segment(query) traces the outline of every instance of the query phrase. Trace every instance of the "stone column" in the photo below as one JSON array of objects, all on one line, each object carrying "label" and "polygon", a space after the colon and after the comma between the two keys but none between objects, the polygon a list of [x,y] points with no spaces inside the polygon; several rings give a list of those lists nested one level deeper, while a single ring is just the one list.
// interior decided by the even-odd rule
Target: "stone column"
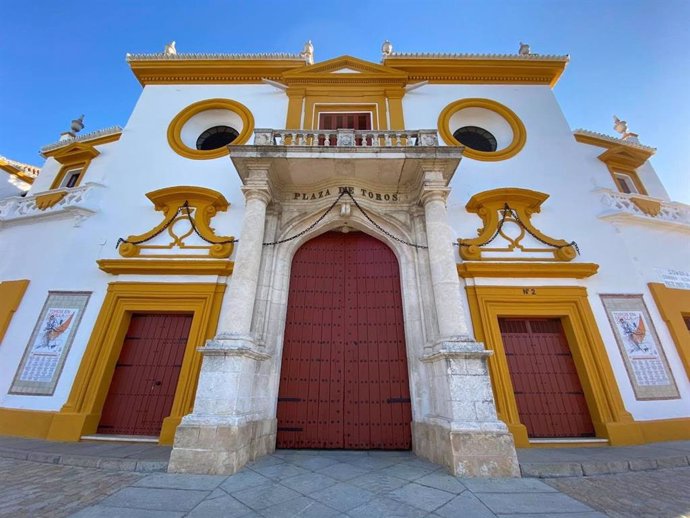
[{"label": "stone column", "polygon": [[441,339],[469,340],[468,330],[460,294],[460,284],[452,245],[453,239],[447,218],[446,199],[450,189],[446,187],[441,172],[426,172],[422,189],[421,199],[425,213],[428,251],[430,264],[430,270],[438,321],[439,335]]},{"label": "stone column", "polygon": [[177,429],[168,471],[216,474],[233,474],[248,461],[275,450],[276,420],[263,416],[257,402],[268,385],[268,356],[251,333],[251,328],[262,253],[266,211],[271,196],[266,167],[251,170],[243,189],[246,200],[245,214],[233,271],[228,291],[229,302],[219,322],[219,334],[198,351],[203,355],[193,412],[183,418]]},{"label": "stone column", "polygon": [[505,424],[497,418],[487,361],[491,353],[469,335],[460,288],[453,247],[453,239],[447,219],[446,198],[449,190],[440,172],[426,171],[421,196],[425,214],[430,273],[438,322],[439,336],[426,348],[427,352],[421,359],[427,366],[431,412],[421,420],[413,423],[414,452],[446,467],[456,476],[481,477],[519,476],[519,467],[512,437]]}]

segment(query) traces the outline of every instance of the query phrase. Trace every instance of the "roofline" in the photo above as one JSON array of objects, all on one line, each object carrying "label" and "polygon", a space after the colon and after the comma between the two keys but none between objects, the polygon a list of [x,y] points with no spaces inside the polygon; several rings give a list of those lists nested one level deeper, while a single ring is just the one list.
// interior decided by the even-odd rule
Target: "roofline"
[{"label": "roofline", "polygon": [[102,143],[111,142],[118,139],[123,130],[120,126],[113,126],[77,136],[76,137],[58,141],[54,143],[43,146],[40,150],[40,154],[46,158],[46,154],[76,142],[85,142],[98,139],[103,141]]}]

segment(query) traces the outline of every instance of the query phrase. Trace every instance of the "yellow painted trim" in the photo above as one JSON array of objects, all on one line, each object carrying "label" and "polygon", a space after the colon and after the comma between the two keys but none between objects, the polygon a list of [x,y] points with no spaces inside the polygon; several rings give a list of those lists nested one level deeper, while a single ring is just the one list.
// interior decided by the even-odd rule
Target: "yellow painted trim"
[{"label": "yellow painted trim", "polygon": [[567,60],[561,59],[550,59],[528,60],[516,57],[507,57],[503,59],[486,59],[460,56],[443,58],[439,57],[432,58],[422,57],[393,56],[385,58],[383,65],[392,69],[407,73],[409,83],[428,81],[433,84],[534,84],[554,86],[562,74],[567,64]]},{"label": "yellow painted trim", "polygon": [[637,189],[639,194],[647,196],[647,191],[638,174],[634,169],[625,167],[618,164],[608,163],[607,167],[614,183],[616,189],[622,192],[615,176],[616,173],[628,176],[632,181]]},{"label": "yellow painted trim", "polygon": [[35,200],[36,207],[40,210],[45,210],[53,206],[65,197],[68,191],[64,190],[63,191],[51,192],[43,194],[36,195]]},{"label": "yellow painted trim", "polygon": [[283,73],[292,70],[307,67],[305,60],[301,59],[215,59],[181,60],[139,60],[133,59],[128,62],[133,72],[141,85],[162,84],[255,84],[262,83],[263,78],[281,82]]},{"label": "yellow painted trim", "polygon": [[589,277],[597,273],[599,265],[594,263],[564,263],[560,262],[544,263],[527,263],[475,262],[465,262],[457,264],[458,274],[463,278],[489,277],[494,278],[573,278],[580,279]]},{"label": "yellow painted trim", "polygon": [[677,419],[671,419],[647,421],[638,421],[637,423],[642,432],[645,442],[673,441],[690,440],[690,418],[679,418]]},{"label": "yellow painted trim", "polygon": [[[350,56],[344,55],[306,67],[288,71],[283,74],[282,81],[289,86],[306,85],[340,86],[345,85],[364,87],[374,85],[379,86],[386,85],[402,87],[407,83],[407,76],[405,72]],[[336,71],[344,68],[356,71],[352,73],[337,73]]]},{"label": "yellow painted trim", "polygon": [[201,356],[196,349],[215,335],[225,284],[203,283],[145,283],[123,282],[109,284],[108,290],[76,375],[68,400],[54,418],[47,436],[50,440],[77,441],[83,435],[96,433],[102,410],[129,323],[131,315],[135,313],[193,313],[193,319],[170,416],[165,419],[159,440],[160,444],[172,444],[175,429],[183,416],[191,412],[200,368]]},{"label": "yellow painted trim", "polygon": [[644,163],[654,154],[655,150],[651,148],[644,148],[635,147],[595,136],[575,133],[574,137],[577,142],[603,148],[607,150],[598,157],[602,161],[607,164],[614,162],[630,168],[635,169]]},{"label": "yellow painted trim", "polygon": [[[215,258],[227,258],[232,254],[234,247],[233,236],[218,236],[210,225],[211,220],[219,211],[224,212],[229,208],[230,204],[221,193],[211,189],[194,186],[174,186],[149,192],[145,194],[154,205],[155,210],[163,212],[164,218],[157,226],[142,234],[128,236],[125,243],[120,244],[118,251],[124,257],[132,257],[140,255],[142,250],[156,250],[165,251],[173,248],[207,250],[208,255]],[[177,236],[173,231],[173,225],[168,225],[169,220],[176,215],[180,218],[188,218],[187,214],[179,212],[186,201],[193,212],[192,220],[196,229],[203,239],[216,244],[200,245],[185,245],[184,240],[193,230],[182,236]],[[165,230],[166,226],[172,240],[168,245],[148,245],[144,243]]]},{"label": "yellow painted trim", "polygon": [[40,411],[6,408],[0,408],[0,435],[8,435],[22,437],[43,439],[47,437],[55,412]]},{"label": "yellow painted trim", "polygon": [[534,448],[552,449],[561,448],[581,448],[604,447],[610,446],[609,442],[597,442],[579,441],[575,439],[571,441],[546,442],[530,443],[529,447]]},{"label": "yellow painted trim", "polygon": [[[501,257],[492,256],[487,258],[482,255],[486,252],[500,252],[511,253],[517,249],[527,252],[547,252],[552,254],[555,261],[572,261],[577,255],[576,249],[565,240],[551,238],[532,225],[531,218],[534,213],[540,212],[542,205],[550,195],[529,189],[511,188],[499,188],[478,193],[472,196],[465,207],[468,212],[476,214],[482,219],[483,227],[476,238],[464,239],[458,239],[460,256],[465,260],[516,261],[525,260],[548,260],[540,258],[523,258],[511,256]],[[530,232],[552,248],[523,248],[520,242],[524,238],[525,230],[517,238],[511,238],[504,234],[501,235],[508,241],[507,246],[500,248],[479,246],[490,240],[498,230],[498,226],[502,217],[505,204],[515,211],[522,225]],[[513,221],[512,215],[505,221]]]},{"label": "yellow painted trim", "polygon": [[661,201],[653,199],[640,197],[641,196],[631,196],[630,199],[636,206],[646,214],[652,217],[656,217],[660,213],[661,205]]},{"label": "yellow painted trim", "polygon": [[587,297],[587,290],[582,287],[537,286],[532,288],[518,287],[466,286],[475,337],[495,353],[489,359],[489,365],[497,408],[500,418],[505,421],[518,447],[530,447],[525,426],[521,423],[498,322],[498,317],[547,317],[560,319],[568,341],[591,415],[597,437],[608,439],[612,446],[638,444],[643,443],[642,433],[625,408],[610,362]]},{"label": "yellow painted trim", "polygon": [[228,155],[229,151],[226,146],[212,150],[197,150],[186,145],[181,138],[181,132],[185,124],[194,116],[204,111],[218,109],[229,110],[239,115],[242,121],[242,130],[232,144],[241,145],[247,142],[253,133],[254,127],[254,117],[248,108],[239,102],[228,99],[215,98],[204,100],[191,104],[179,112],[172,120],[167,131],[167,137],[169,145],[175,152],[184,157],[198,160],[213,159]]},{"label": "yellow painted trim", "polygon": [[493,152],[486,152],[475,150],[465,147],[463,153],[466,157],[482,161],[499,161],[509,159],[521,151],[525,144],[527,138],[525,126],[518,116],[507,107],[493,100],[478,98],[469,98],[456,101],[443,108],[438,120],[439,133],[448,146],[463,146],[454,137],[450,127],[450,119],[457,112],[466,108],[482,108],[492,111],[500,116],[510,125],[513,135],[511,143],[506,147]]},{"label": "yellow painted trim", "polygon": [[658,309],[669,330],[688,377],[690,378],[690,332],[685,324],[684,317],[690,316],[690,290],[686,290],[669,288],[660,283],[649,283],[648,286]]},{"label": "yellow painted trim", "polygon": [[0,158],[0,169],[13,176],[15,176],[20,180],[30,185],[33,184],[35,178],[27,175],[24,171],[18,168],[13,166],[4,160]]},{"label": "yellow painted trim", "polygon": [[285,128],[292,129],[302,129],[302,120],[304,101],[306,92],[304,88],[290,88],[287,90],[288,102],[288,107]]},{"label": "yellow painted trim", "polygon": [[234,262],[222,259],[189,259],[168,258],[164,259],[102,259],[97,261],[100,269],[107,273],[118,275],[146,274],[155,275],[207,275],[230,276],[233,270]]},{"label": "yellow painted trim", "polygon": [[[0,342],[1,344],[13,317],[21,302],[30,282],[29,280],[24,279],[22,280],[10,280],[0,282]],[[0,423],[3,421],[0,418]]]},{"label": "yellow painted trim", "polygon": [[390,120],[390,130],[405,130],[404,113],[402,99],[405,93],[403,89],[400,89],[386,89],[385,94],[388,100],[388,108]]}]

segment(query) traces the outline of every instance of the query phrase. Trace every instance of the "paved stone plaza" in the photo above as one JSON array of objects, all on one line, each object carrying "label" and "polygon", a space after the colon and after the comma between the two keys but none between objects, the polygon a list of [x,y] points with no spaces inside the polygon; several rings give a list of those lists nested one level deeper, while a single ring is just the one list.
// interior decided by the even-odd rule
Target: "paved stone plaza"
[{"label": "paved stone plaza", "polygon": [[347,516],[354,517],[524,517],[541,516],[574,518],[615,517],[690,517],[690,467],[663,469],[588,477],[501,479],[460,479],[449,476],[443,469],[420,459],[409,452],[366,452],[281,450],[250,465],[232,477],[139,472],[63,465],[0,457],[0,516],[61,517],[65,516],[88,517],[216,517],[220,516],[315,517]]}]

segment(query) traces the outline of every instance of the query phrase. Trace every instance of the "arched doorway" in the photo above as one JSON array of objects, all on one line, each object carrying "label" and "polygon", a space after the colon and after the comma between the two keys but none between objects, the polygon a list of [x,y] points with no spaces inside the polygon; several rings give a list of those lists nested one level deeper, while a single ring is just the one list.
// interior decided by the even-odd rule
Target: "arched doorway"
[{"label": "arched doorway", "polygon": [[390,248],[373,237],[360,232],[345,233],[329,232],[308,241],[295,253],[292,263],[277,412],[278,425],[277,448],[407,449],[411,447],[411,412],[398,261]]}]

